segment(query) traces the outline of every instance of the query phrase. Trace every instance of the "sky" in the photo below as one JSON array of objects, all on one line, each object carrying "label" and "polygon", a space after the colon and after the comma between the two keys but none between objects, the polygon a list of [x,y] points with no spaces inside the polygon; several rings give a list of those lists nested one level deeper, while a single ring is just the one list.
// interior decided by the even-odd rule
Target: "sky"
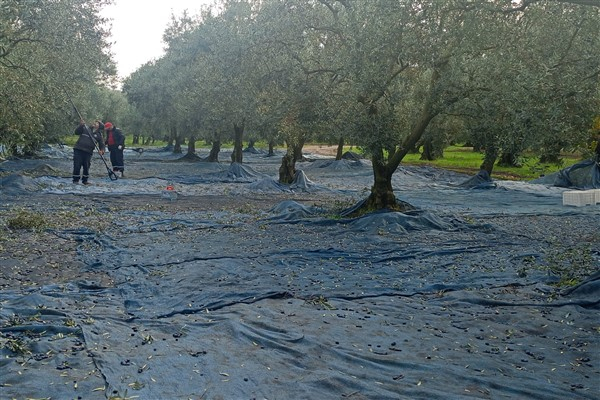
[{"label": "sky", "polygon": [[213,0],[114,0],[114,4],[108,6],[102,11],[101,15],[112,20],[111,38],[109,40],[113,43],[111,47],[120,78],[126,77],[148,61],[159,58],[164,52],[162,38],[163,33],[170,21],[171,14],[178,16],[186,9],[192,14],[196,14],[203,5],[211,4]]}]

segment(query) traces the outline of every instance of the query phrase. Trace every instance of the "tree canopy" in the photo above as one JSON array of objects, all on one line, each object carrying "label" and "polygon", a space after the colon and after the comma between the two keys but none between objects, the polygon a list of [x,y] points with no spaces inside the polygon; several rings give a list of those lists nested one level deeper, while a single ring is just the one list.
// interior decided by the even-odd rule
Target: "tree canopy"
[{"label": "tree canopy", "polygon": [[64,126],[71,114],[67,105],[67,92],[76,97],[86,88],[87,92],[101,81],[106,81],[115,70],[109,56],[105,21],[99,17],[99,10],[109,2],[105,0],[71,0],[55,1],[33,0],[27,1],[3,0],[0,5],[0,143],[9,149],[26,153],[34,149],[41,143],[55,139],[64,133]]},{"label": "tree canopy", "polygon": [[[559,150],[577,144],[598,105],[598,9],[582,1],[425,1],[375,1],[293,0],[285,1],[231,0],[220,3],[220,9],[205,10],[196,20],[179,20],[179,26],[187,27],[178,33],[176,19],[169,33],[167,58],[173,62],[167,70],[170,79],[155,82],[164,89],[170,85],[182,107],[175,113],[163,107],[164,114],[177,115],[178,125],[194,120],[183,129],[194,130],[197,137],[223,137],[231,140],[245,128],[257,131],[251,134],[267,140],[284,140],[292,150],[311,138],[318,137],[334,142],[342,138],[361,146],[373,157],[375,173],[387,182],[403,158],[429,130],[445,125],[444,120],[462,120],[461,124],[486,151],[485,169],[504,154],[515,157],[526,148],[536,148],[551,157]],[[130,80],[132,94],[144,81]],[[171,86],[175,78],[184,85]]]}]

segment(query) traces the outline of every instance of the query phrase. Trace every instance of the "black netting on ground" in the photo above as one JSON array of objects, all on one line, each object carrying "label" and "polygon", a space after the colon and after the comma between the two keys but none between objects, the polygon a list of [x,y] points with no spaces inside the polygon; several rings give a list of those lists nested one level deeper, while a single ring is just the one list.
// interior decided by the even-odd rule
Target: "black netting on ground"
[{"label": "black netting on ground", "polygon": [[[472,398],[599,399],[598,317],[600,309],[600,287],[597,273],[574,288],[557,293],[554,286],[561,278],[546,268],[553,238],[531,237],[515,228],[497,223],[497,217],[524,217],[543,226],[546,216],[569,218],[574,229],[600,226],[598,207],[562,207],[562,188],[531,183],[495,182],[495,188],[460,187],[469,177],[428,168],[402,167],[395,178],[395,193],[416,208],[406,213],[380,212],[356,218],[342,217],[302,199],[282,201],[272,208],[218,212],[199,209],[151,211],[140,209],[123,210],[111,232],[99,233],[92,229],[58,230],[54,235],[76,241],[83,271],[107,271],[115,283],[113,288],[75,277],[66,284],[0,292],[0,398],[72,398],[95,399],[115,397],[148,399],[257,398],[468,399]],[[97,176],[95,187],[71,187],[61,177],[9,175],[2,182],[16,190],[3,189],[5,203],[20,195],[59,197],[63,194],[145,194],[156,202],[165,182],[172,181],[183,198],[211,194],[223,196],[245,196],[257,193],[295,193],[294,189],[276,183],[277,160],[253,159],[245,166],[144,162],[131,160],[130,166],[146,176],[112,183]],[[364,188],[371,186],[370,166],[351,163],[346,169],[307,162],[298,183],[301,195],[308,189],[352,203],[364,198]],[[590,262],[600,268],[598,241],[591,241]],[[27,349],[15,358],[19,345]]]},{"label": "black netting on ground", "polygon": [[600,188],[600,166],[597,161],[590,159],[589,160],[585,160],[563,169],[558,172],[549,175],[538,179],[534,181],[535,183],[548,184],[561,187],[570,188],[583,189]]}]

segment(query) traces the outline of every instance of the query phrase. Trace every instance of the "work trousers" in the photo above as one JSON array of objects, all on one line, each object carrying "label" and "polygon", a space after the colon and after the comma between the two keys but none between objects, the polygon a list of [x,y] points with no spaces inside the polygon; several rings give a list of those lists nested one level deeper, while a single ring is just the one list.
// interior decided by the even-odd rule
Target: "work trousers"
[{"label": "work trousers", "polygon": [[[92,154],[78,149],[74,149],[73,158],[73,172],[72,179],[74,183],[78,183],[81,178],[82,183],[86,183],[89,178],[89,170],[91,162]],[[83,169],[83,174],[81,173]]]},{"label": "work trousers", "polygon": [[114,172],[124,172],[124,161],[123,150],[120,150],[116,148],[111,148],[110,151],[110,161]]}]

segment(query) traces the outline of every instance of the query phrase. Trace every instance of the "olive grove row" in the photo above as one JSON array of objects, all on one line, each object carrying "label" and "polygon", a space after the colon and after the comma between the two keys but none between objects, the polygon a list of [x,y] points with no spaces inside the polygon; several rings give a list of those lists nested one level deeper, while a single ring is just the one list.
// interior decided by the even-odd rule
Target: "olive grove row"
[{"label": "olive grove row", "polygon": [[[129,131],[169,138],[177,148],[186,142],[188,154],[194,154],[196,141],[203,140],[213,145],[210,158],[216,162],[222,142],[234,142],[232,161],[243,162],[242,140],[261,140],[273,145],[284,144],[289,148],[280,168],[280,181],[291,182],[304,144],[311,141],[359,145],[373,162],[374,184],[366,207],[377,208],[396,205],[390,178],[404,157],[418,145],[433,158],[451,139],[469,141],[484,151],[482,167],[490,173],[497,159],[514,160],[524,151],[534,151],[546,160],[558,159],[561,151],[584,147],[588,143],[593,119],[600,111],[600,5],[590,0],[221,0],[195,14],[176,15],[164,33],[165,55],[141,67],[124,81],[121,93],[105,88],[114,68],[108,57],[105,28],[96,11],[106,2],[99,0],[70,0],[53,4],[52,18],[66,22],[56,26],[40,12],[22,13],[22,1],[3,1],[4,8],[14,5],[10,15],[2,11],[0,19],[14,15],[0,36],[0,70],[3,78],[0,83],[0,144],[34,146],[53,137],[62,118],[72,118],[62,88],[65,84],[79,101],[103,116],[121,115]],[[60,41],[59,29],[70,30],[67,41]],[[48,30],[35,38],[36,29]]]}]

